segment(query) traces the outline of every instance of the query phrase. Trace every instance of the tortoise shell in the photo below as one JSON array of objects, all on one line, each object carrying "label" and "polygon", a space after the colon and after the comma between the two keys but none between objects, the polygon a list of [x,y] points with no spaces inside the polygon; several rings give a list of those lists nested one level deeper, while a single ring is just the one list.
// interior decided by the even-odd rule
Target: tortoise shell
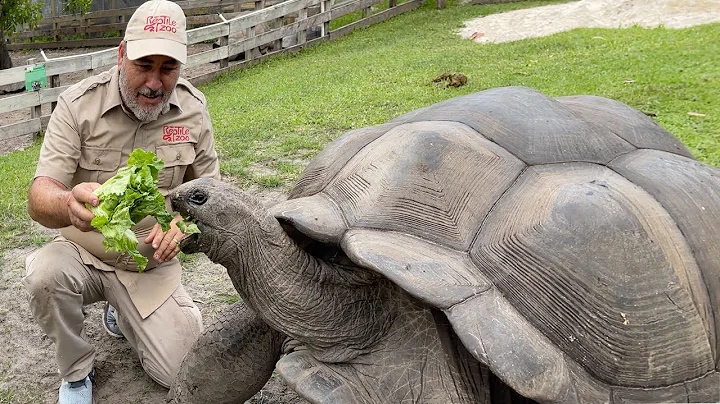
[{"label": "tortoise shell", "polygon": [[548,97],[530,88],[506,87],[454,98],[401,116],[383,125],[350,131],[331,144],[308,165],[287,200],[273,208],[274,215],[314,239],[338,245],[357,264],[380,273],[426,303],[443,310],[467,349],[519,394],[541,401],[720,401],[718,363],[720,299],[720,171],[695,161],[681,142],[642,113],[620,102],[594,96]]}]

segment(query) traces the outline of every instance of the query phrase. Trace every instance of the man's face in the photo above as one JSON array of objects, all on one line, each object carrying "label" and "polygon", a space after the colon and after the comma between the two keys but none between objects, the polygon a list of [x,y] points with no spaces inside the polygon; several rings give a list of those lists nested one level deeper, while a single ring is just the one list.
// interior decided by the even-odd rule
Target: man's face
[{"label": "man's face", "polygon": [[133,60],[128,60],[121,46],[119,53],[120,90],[122,99],[126,107],[142,122],[154,121],[168,104],[170,96],[176,85],[180,74],[181,63],[171,57],[160,55],[153,55]]}]

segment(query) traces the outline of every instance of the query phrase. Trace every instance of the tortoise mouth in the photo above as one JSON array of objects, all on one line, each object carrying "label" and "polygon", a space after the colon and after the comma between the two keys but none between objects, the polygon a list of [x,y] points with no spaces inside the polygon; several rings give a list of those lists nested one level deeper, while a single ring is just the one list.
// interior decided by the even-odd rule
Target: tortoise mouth
[{"label": "tortoise mouth", "polygon": [[184,253],[189,254],[199,252],[198,234],[192,234],[182,239],[179,245],[180,250]]},{"label": "tortoise mouth", "polygon": [[182,215],[183,219],[186,223],[195,223],[200,231],[200,233],[195,233],[188,235],[181,240],[178,246],[183,253],[189,254],[201,252],[201,237],[208,227],[202,222],[198,222],[193,214],[186,209],[184,209],[180,206],[176,206],[173,202],[174,209]]}]

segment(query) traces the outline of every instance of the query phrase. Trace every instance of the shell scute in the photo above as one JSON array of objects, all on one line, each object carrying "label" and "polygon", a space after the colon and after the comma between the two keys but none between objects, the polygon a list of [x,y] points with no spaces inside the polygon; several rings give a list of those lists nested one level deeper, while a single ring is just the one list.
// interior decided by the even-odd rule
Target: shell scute
[{"label": "shell scute", "polygon": [[443,120],[461,122],[471,127],[488,139],[498,144],[529,165],[581,161],[605,164],[620,155],[635,149],[633,145],[604,127],[600,126],[577,115],[565,105],[534,90],[523,87],[503,87],[450,99],[396,118],[390,122],[396,123],[415,122],[429,120]]},{"label": "shell scute", "polygon": [[699,269],[690,286],[698,290],[707,291],[707,298],[702,298],[703,294],[695,293],[695,303],[708,325],[708,335],[712,345],[716,360],[720,365],[720,318],[718,311],[720,305],[720,226],[720,171],[689,158],[654,150],[639,150],[615,160],[610,167],[645,190],[667,210],[684,236],[692,252],[692,257],[698,264]]},{"label": "shell scute", "polygon": [[367,227],[407,233],[459,250],[467,250],[482,220],[493,204],[517,177],[525,165],[505,150],[484,138],[467,126],[453,122],[426,121],[397,126],[367,147],[359,151],[336,175],[323,192],[338,203],[350,227]]},{"label": "shell scute", "polygon": [[601,97],[585,95],[558,97],[554,99],[562,104],[583,120],[604,128],[622,138],[637,148],[650,148],[669,152],[692,158],[692,153],[674,136],[640,111],[618,101]]},{"label": "shell scute", "polygon": [[706,374],[714,368],[715,362],[707,330],[707,320],[695,305],[694,301],[708,301],[704,289],[696,287],[699,272],[690,248],[672,218],[651,195],[614,172],[600,165],[576,163],[530,167],[499,202],[486,220],[470,253],[473,260],[517,310],[563,351],[601,381],[611,385],[659,387],[677,383]]}]

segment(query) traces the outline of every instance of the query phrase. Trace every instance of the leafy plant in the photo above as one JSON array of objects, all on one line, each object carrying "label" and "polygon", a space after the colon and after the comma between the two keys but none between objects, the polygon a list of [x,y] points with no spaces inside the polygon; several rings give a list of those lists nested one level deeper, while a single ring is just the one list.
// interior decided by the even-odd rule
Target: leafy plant
[{"label": "leafy plant", "polygon": [[36,27],[42,17],[41,8],[43,3],[30,0],[3,0],[0,3],[0,29],[6,35],[11,36],[16,32],[16,28],[24,24],[28,24],[32,28]]},{"label": "leafy plant", "polygon": [[[86,205],[95,215],[90,225],[101,231],[105,238],[102,244],[109,250],[129,253],[137,264],[141,273],[146,267],[149,260],[137,250],[138,241],[131,228],[146,216],[153,216],[161,226],[163,231],[168,231],[173,217],[166,209],[164,196],[160,193],[157,187],[158,172],[164,167],[164,163],[153,152],[136,149],[130,155],[126,167],[121,168],[118,173],[93,192],[98,196],[100,203],[96,207]],[[182,231],[188,234],[200,232],[195,224],[185,225],[182,221],[177,224]]]},{"label": "leafy plant", "polygon": [[42,3],[29,0],[0,0],[0,70],[14,67],[7,48],[5,38],[14,34],[17,28],[26,24],[31,28],[35,28],[42,17],[41,10]]},{"label": "leafy plant", "polygon": [[66,12],[72,13],[74,15],[78,14],[83,15],[88,11],[89,11],[91,6],[92,0],[70,0],[66,2],[66,3],[63,9]]}]

